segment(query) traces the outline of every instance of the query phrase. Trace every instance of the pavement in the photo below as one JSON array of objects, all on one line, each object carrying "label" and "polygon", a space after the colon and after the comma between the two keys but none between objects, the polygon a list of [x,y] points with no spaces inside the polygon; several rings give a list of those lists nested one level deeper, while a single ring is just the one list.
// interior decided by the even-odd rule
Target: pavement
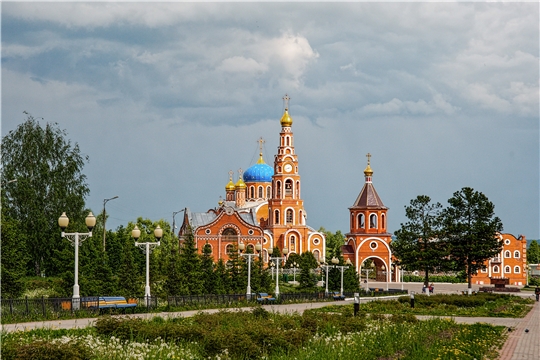
[{"label": "pavement", "polygon": [[[498,326],[506,326],[509,330],[509,336],[500,352],[499,360],[540,360],[540,302],[535,302],[532,310],[523,318],[464,317],[448,317],[459,323],[471,324],[480,322]],[[69,329],[82,328],[94,325],[96,318],[76,319],[32,322],[13,324],[4,324],[0,326],[0,331],[12,332],[17,331],[27,331],[40,328],[53,329]],[[301,313],[305,310],[319,308],[329,305],[342,305],[354,303],[352,298],[344,301],[289,304],[280,305],[274,304],[262,305],[269,311],[283,313]],[[151,313],[127,315],[117,315],[121,317],[125,316],[149,319],[158,316],[165,318],[188,317],[200,312],[213,313],[221,311],[216,309],[190,311]],[[460,284],[441,284],[437,283],[435,293],[460,293],[466,289],[466,285]],[[422,283],[405,283],[404,289],[421,293]],[[523,297],[534,298],[534,294],[530,292],[511,293]],[[369,287],[384,287],[386,283],[369,283]],[[379,298],[360,298],[361,303],[381,299]],[[401,284],[390,284],[390,288],[399,288]],[[427,319],[431,316],[418,316],[419,319]],[[395,298],[400,296],[391,296],[384,299]]]}]

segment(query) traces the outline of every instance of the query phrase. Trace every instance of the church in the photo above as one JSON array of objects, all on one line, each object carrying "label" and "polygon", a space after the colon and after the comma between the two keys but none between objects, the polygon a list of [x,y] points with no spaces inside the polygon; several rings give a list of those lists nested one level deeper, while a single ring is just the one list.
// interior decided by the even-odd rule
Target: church
[{"label": "church", "polygon": [[284,95],[285,108],[280,124],[279,143],[272,167],[264,161],[262,150],[263,139],[259,139],[260,149],[259,160],[245,171],[239,170],[237,180],[233,179],[234,172],[229,171],[229,180],[225,187],[225,200],[220,200],[218,206],[205,212],[191,212],[187,207],[184,211],[183,223],[178,234],[181,241],[189,230],[193,233],[197,249],[200,253],[208,246],[215,261],[219,259],[228,260],[228,254],[236,249],[243,247],[253,253],[259,252],[266,263],[272,255],[272,250],[277,247],[283,255],[295,253],[300,254],[307,251],[311,252],[318,261],[325,257],[325,235],[307,225],[307,215],[301,195],[301,182],[298,157],[295,152],[292,128],[293,122],[288,110],[290,97]]}]

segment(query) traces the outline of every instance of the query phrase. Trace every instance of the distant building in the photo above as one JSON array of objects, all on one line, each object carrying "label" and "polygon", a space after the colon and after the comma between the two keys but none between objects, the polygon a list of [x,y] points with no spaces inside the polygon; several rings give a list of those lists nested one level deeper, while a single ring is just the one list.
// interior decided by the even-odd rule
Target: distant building
[{"label": "distant building", "polygon": [[509,285],[514,285],[521,286],[526,285],[527,278],[526,257],[527,244],[525,236],[520,235],[517,239],[514,235],[505,233],[506,234],[499,234],[499,238],[503,243],[503,249],[497,256],[490,259],[485,262],[486,269],[480,271],[472,277],[473,284],[490,284],[492,278],[504,278],[508,279]]},{"label": "distant building", "polygon": [[294,137],[291,129],[293,121],[288,112],[289,96],[285,95],[285,110],[280,122],[281,128],[279,143],[272,168],[264,162],[262,151],[262,139],[260,139],[261,150],[259,160],[245,171],[239,170],[236,184],[233,180],[233,172],[229,171],[229,181],[225,187],[225,200],[220,201],[217,208],[201,213],[195,213],[186,208],[184,212],[184,220],[179,232],[180,240],[186,233],[189,227],[192,230],[200,253],[205,245],[210,247],[214,259],[228,259],[228,254],[241,242],[255,253],[256,245],[261,244],[263,261],[268,262],[268,249],[278,247],[282,253],[301,253],[311,251],[317,260],[323,259],[325,251],[325,238],[323,234],[308,226],[306,222],[307,216],[301,196],[301,181],[299,173],[299,164],[294,145]]}]

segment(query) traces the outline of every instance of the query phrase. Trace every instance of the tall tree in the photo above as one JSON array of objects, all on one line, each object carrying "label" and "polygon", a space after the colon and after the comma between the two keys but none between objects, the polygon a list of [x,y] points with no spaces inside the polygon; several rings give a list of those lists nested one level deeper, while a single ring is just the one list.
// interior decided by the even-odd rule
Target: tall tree
[{"label": "tall tree", "polygon": [[211,248],[210,244],[206,244],[202,250],[202,255],[201,270],[203,274],[203,283],[204,281],[203,288],[204,288],[203,293],[206,294],[217,294],[216,289],[215,291],[216,285],[216,277],[214,276],[215,264],[213,260]]},{"label": "tall tree", "polygon": [[528,249],[527,252],[527,262],[530,264],[539,264],[540,262],[540,247],[537,240],[533,240],[530,244]]},{"label": "tall tree", "polygon": [[312,252],[306,251],[300,255],[300,269],[299,273],[297,277],[299,280],[301,288],[312,288],[316,285],[317,281],[317,277],[313,272],[312,274],[312,269],[316,269],[319,265]]},{"label": "tall tree", "polygon": [[39,276],[44,269],[48,275],[56,275],[54,269],[50,266],[53,260],[54,250],[62,246],[57,221],[58,217],[64,212],[71,218],[69,229],[76,229],[77,225],[84,225],[84,215],[85,198],[89,193],[86,176],[81,172],[88,157],[81,154],[78,144],[72,144],[67,137],[67,131],[59,129],[57,123],[47,123],[43,128],[37,120],[25,112],[27,119],[15,129],[2,138],[1,156],[2,158],[1,179],[17,180],[16,186],[5,187],[4,205],[8,216],[20,222],[19,232],[24,235],[30,258],[29,271]]},{"label": "tall tree", "polygon": [[345,238],[339,229],[335,234],[327,230],[323,226],[318,231],[325,234],[326,240],[326,251],[325,258],[327,262],[334,257],[337,257],[341,252],[341,248],[345,243]]},{"label": "tall tree", "polygon": [[429,273],[434,271],[444,263],[448,253],[444,242],[440,240],[442,219],[441,216],[442,206],[439,202],[432,204],[429,196],[424,195],[420,195],[410,201],[410,205],[405,207],[406,218],[410,221],[401,224],[401,228],[395,232],[396,240],[392,241],[390,245],[393,253],[397,259],[396,263],[408,271],[421,270],[424,274],[424,285],[429,286]]},{"label": "tall tree", "polygon": [[465,187],[458,191],[448,200],[449,205],[443,212],[443,217],[445,232],[444,241],[446,241],[449,247],[450,258],[455,261],[457,270],[463,270],[467,273],[468,287],[472,288],[472,275],[485,267],[484,262],[500,253],[503,245],[497,234],[504,230],[501,220],[495,216],[494,210],[495,206],[483,193],[476,191],[469,187]]},{"label": "tall tree", "polygon": [[202,294],[204,290],[204,284],[201,271],[201,260],[196,248],[193,234],[190,229],[184,237],[180,247],[179,266],[179,270],[182,275],[183,281],[186,285],[188,294]]},{"label": "tall tree", "polygon": [[1,294],[2,298],[16,298],[21,296],[25,290],[23,281],[22,280],[26,272],[27,254],[25,240],[19,233],[20,224],[15,219],[9,219],[4,216],[4,208],[2,208],[1,223],[1,246],[2,258],[0,264],[0,270]]}]

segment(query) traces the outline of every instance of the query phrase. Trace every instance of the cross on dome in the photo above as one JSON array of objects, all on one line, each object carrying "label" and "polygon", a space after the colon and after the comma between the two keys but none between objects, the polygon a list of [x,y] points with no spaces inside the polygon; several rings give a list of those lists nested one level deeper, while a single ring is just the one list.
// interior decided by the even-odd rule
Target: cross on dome
[{"label": "cross on dome", "polygon": [[283,98],[285,107],[285,111],[288,111],[290,97],[286,94],[285,95]]}]

